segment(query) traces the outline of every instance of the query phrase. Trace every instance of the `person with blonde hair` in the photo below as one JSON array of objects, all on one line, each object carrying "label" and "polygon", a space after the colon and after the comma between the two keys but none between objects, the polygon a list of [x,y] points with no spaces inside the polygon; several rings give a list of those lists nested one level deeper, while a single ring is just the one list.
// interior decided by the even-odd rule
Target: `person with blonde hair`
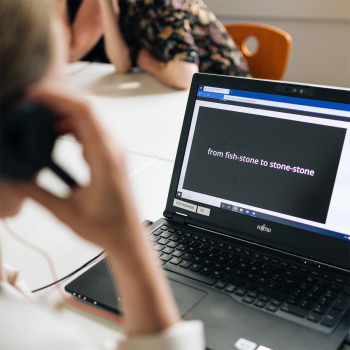
[{"label": "person with blonde hair", "polygon": [[[47,108],[60,118],[57,127],[62,132],[68,130],[78,138],[84,149],[84,156],[91,170],[91,180],[87,186],[77,188],[66,198],[60,198],[41,188],[34,182],[13,182],[0,178],[0,218],[16,215],[26,198],[31,198],[51,211],[55,216],[83,238],[104,248],[124,301],[123,317],[125,322],[126,340],[119,344],[118,349],[187,350],[204,350],[203,326],[200,321],[182,322],[163,271],[158,265],[149,242],[140,224],[131,193],[121,147],[111,146],[112,142],[97,121],[92,110],[86,101],[57,87],[68,55],[63,28],[51,0],[0,0],[0,82],[1,114],[21,101],[30,100]],[[0,259],[0,349],[11,349],[62,349],[87,350],[95,348],[87,334],[55,312],[39,303],[25,290],[17,272],[2,264]]]}]

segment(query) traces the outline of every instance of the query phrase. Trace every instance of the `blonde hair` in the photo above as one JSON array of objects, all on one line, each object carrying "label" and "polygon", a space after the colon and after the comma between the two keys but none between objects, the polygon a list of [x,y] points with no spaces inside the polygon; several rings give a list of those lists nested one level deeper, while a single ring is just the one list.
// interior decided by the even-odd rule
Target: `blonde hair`
[{"label": "blonde hair", "polygon": [[52,60],[53,44],[52,26],[51,24],[55,14],[55,7],[52,0],[0,0],[0,101],[2,106],[12,99],[22,94],[28,86],[39,81],[44,77],[50,66]]}]

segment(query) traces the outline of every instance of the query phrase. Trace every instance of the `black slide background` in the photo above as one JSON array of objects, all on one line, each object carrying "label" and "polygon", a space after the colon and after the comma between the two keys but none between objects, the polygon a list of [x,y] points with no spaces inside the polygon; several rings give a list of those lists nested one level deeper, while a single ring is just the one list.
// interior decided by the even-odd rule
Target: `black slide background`
[{"label": "black slide background", "polygon": [[[250,205],[318,222],[325,223],[344,141],[346,129],[273,118],[210,108],[201,106],[199,112],[184,183],[184,189]],[[316,171],[315,175],[311,176],[260,166],[260,159],[272,162],[295,166]],[[259,159],[259,165],[251,164],[208,155],[208,148],[217,151],[235,153],[239,156],[243,156]]]}]

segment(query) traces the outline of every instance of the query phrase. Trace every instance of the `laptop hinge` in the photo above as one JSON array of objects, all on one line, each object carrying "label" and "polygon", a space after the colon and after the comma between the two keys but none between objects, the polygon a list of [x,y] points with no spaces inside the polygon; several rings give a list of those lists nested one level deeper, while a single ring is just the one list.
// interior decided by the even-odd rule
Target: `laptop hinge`
[{"label": "laptop hinge", "polygon": [[177,223],[184,224],[186,223],[187,215],[177,213],[176,211],[174,214],[173,214],[171,219],[173,220]]}]

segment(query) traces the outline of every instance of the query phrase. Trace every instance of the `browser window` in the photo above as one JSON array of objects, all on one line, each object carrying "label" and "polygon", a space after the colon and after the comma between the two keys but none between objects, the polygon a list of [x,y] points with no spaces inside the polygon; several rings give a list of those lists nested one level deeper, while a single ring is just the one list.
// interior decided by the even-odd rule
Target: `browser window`
[{"label": "browser window", "polygon": [[267,94],[205,86],[199,86],[188,140],[176,196],[245,215],[262,218],[272,221],[343,239],[350,240],[350,218],[346,199],[350,197],[350,167],[346,161],[350,156],[350,114],[349,105],[301,98]]}]

